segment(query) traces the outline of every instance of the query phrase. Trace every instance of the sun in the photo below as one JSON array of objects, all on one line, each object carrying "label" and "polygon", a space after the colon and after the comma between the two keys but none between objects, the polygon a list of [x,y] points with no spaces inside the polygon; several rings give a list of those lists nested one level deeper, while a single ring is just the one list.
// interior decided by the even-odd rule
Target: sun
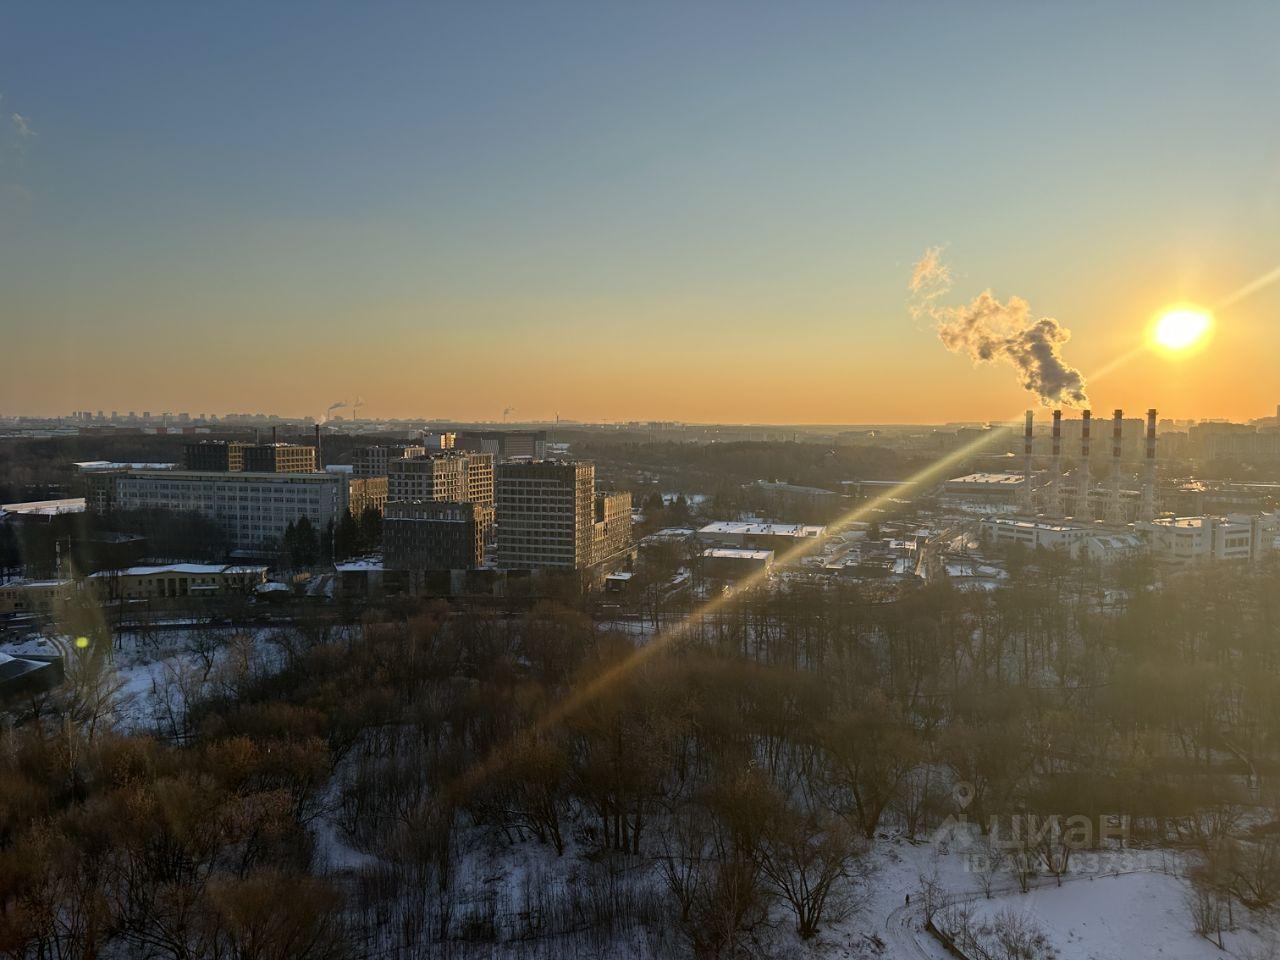
[{"label": "sun", "polygon": [[1180,306],[1161,311],[1150,330],[1151,343],[1169,353],[1184,353],[1203,344],[1211,331],[1213,324],[1213,318],[1209,312],[1199,308],[1190,306]]}]

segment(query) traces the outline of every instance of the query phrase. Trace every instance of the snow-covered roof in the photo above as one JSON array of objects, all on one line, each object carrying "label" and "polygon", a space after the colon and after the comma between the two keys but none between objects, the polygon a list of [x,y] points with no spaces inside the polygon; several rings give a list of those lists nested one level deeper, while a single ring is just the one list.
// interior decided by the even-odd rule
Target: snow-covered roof
[{"label": "snow-covered roof", "polygon": [[731,548],[708,548],[700,554],[705,558],[715,558],[749,560],[767,562],[772,560],[774,556],[774,551]]},{"label": "snow-covered roof", "polygon": [[265,572],[266,566],[257,566],[185,563],[175,563],[162,565],[142,565],[116,570],[106,570],[91,574],[91,578],[106,578],[116,576],[144,576],[171,573],[202,576],[224,574],[257,574]]},{"label": "snow-covered roof", "polygon": [[825,530],[824,526],[784,523],[741,521],[715,521],[699,529],[698,533],[706,535],[720,534],[737,535],[761,535],[803,538],[821,536]]},{"label": "snow-covered roof", "polygon": [[175,469],[179,464],[170,462],[145,463],[117,462],[102,460],[73,463],[83,472],[91,472],[111,470],[133,469],[140,470],[154,470]]},{"label": "snow-covered roof", "polygon": [[85,512],[86,506],[85,498],[81,497],[0,505],[0,516],[7,515],[33,515],[50,516],[54,515]]}]

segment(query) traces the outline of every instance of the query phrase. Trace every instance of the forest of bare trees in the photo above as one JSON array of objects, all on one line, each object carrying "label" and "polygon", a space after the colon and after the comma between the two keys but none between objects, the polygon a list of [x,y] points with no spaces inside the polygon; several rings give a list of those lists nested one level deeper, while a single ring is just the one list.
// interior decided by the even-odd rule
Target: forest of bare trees
[{"label": "forest of bare trees", "polygon": [[[1008,584],[994,591],[959,591],[944,583],[905,592],[894,601],[851,587],[758,589],[704,619],[631,669],[638,643],[567,605],[547,602],[517,615],[456,610],[441,602],[371,615],[347,629],[319,615],[264,642],[207,638],[191,671],[157,681],[149,723],[127,732],[109,722],[115,690],[105,653],[59,690],[13,708],[0,735],[0,955],[15,958],[277,958],[595,955],[622,943],[636,956],[741,957],[780,932],[805,942],[837,923],[852,924],[874,881],[876,844],[889,834],[925,841],[959,812],[987,833],[1033,815],[1058,825],[988,864],[1010,882],[1069,873],[1072,858],[1106,843],[1185,850],[1195,865],[1187,922],[1209,936],[1280,901],[1280,849],[1275,838],[1280,738],[1280,601],[1275,563],[1160,574],[1143,562],[1108,574],[1050,553],[1010,558]],[[1068,818],[1124,825],[1113,838],[1068,836]],[[518,851],[526,867],[504,884],[480,873]],[[987,931],[1032,943],[1034,930]]]}]

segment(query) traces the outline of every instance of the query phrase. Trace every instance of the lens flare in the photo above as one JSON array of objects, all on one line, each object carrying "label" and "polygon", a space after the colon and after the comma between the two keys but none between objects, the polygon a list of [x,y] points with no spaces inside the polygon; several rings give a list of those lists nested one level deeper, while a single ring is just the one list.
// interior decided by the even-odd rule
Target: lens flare
[{"label": "lens flare", "polygon": [[1213,323],[1212,316],[1203,309],[1187,306],[1181,306],[1164,310],[1156,320],[1151,330],[1150,339],[1154,345],[1169,353],[1183,353],[1204,343],[1211,330]]}]

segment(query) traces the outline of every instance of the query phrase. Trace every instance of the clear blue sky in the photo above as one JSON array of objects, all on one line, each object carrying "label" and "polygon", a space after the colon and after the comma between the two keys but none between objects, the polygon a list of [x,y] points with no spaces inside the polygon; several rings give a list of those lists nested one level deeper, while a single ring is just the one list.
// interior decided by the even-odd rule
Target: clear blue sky
[{"label": "clear blue sky", "polygon": [[[944,242],[966,296],[986,286],[1021,295],[1074,330],[1073,361],[1087,369],[1107,363],[1161,303],[1185,297],[1210,302],[1280,261],[1280,4],[1139,3],[627,4],[593,3],[122,3],[10,3],[0,14],[0,300],[6,344],[0,412],[59,412],[77,408],[318,411],[334,399],[364,394],[371,414],[484,417],[512,404],[525,416],[841,421],[999,416],[1024,402],[1007,370],[981,369],[945,351],[903,311],[905,276],[924,247]],[[1274,290],[1247,302],[1197,369],[1137,368],[1114,402],[1160,406],[1175,415],[1261,415],[1275,400],[1275,382],[1214,394],[1229,355],[1239,381],[1265,379],[1279,343]]]}]

